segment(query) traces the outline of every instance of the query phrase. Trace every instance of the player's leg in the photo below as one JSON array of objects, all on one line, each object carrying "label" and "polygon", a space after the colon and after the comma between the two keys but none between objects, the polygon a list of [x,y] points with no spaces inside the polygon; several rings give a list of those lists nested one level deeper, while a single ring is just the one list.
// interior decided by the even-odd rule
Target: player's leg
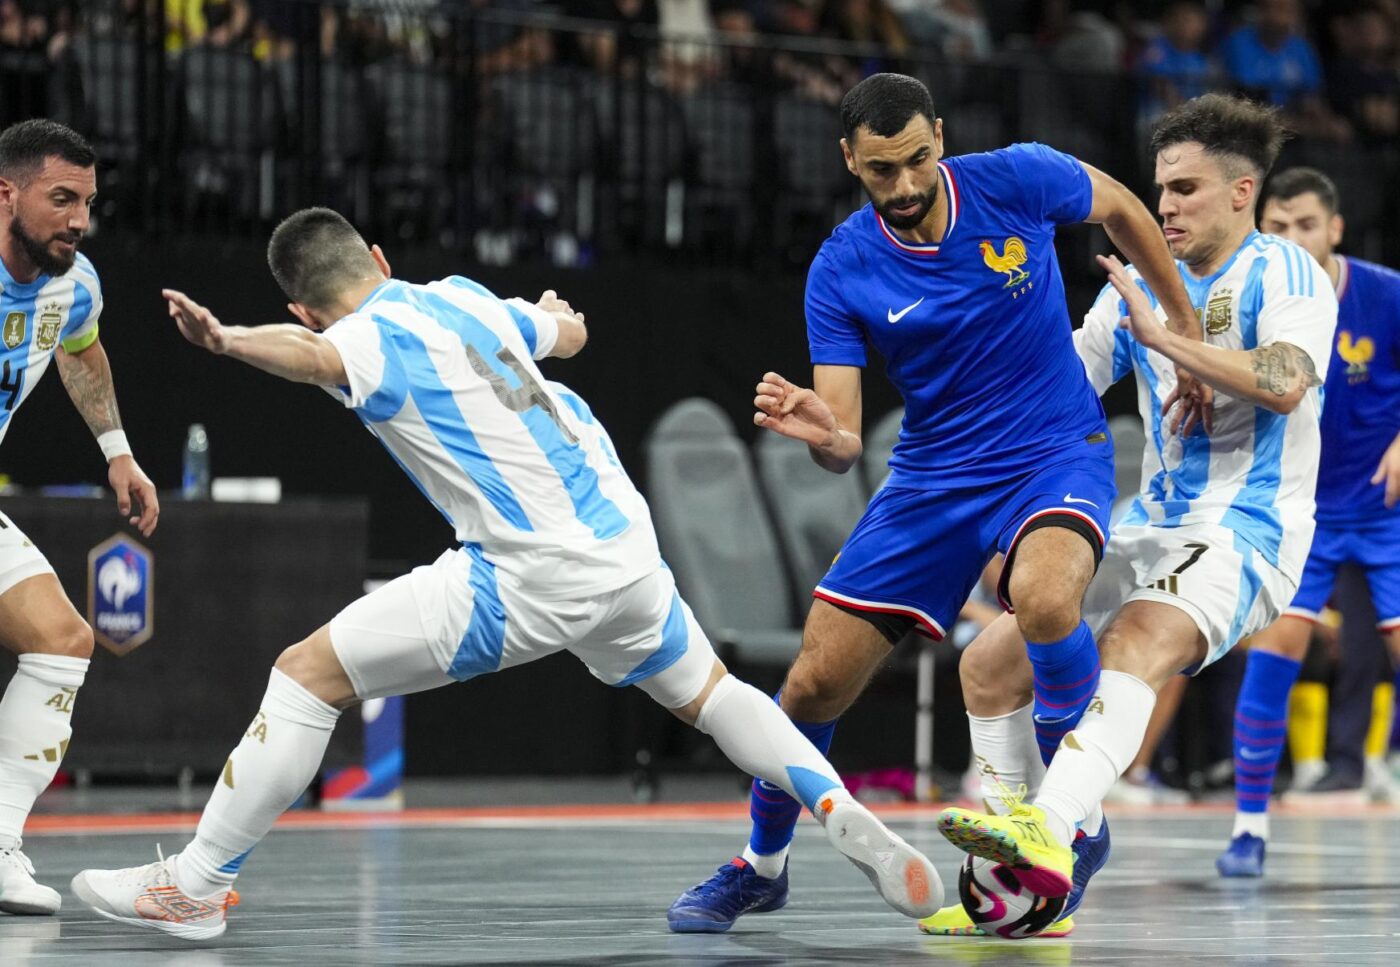
[{"label": "player's leg", "polygon": [[60,894],[33,881],[33,866],[21,851],[22,830],[36,799],[53,780],[72,736],[71,719],[76,693],[84,680],[93,647],[92,631],[73,608],[44,557],[4,515],[0,513],[0,645],[18,656],[17,668],[0,701],[0,911],[14,914],[49,915],[60,909]]},{"label": "player's leg", "polygon": [[1269,803],[1277,767],[1287,734],[1289,696],[1300,671],[1311,635],[1312,624],[1302,610],[1313,598],[1299,596],[1286,614],[1251,639],[1245,674],[1237,699],[1234,718],[1234,754],[1236,813],[1230,846],[1215,861],[1222,877],[1260,876],[1263,872],[1263,845],[1269,837]]},{"label": "player's leg", "polygon": [[[709,736],[735,765],[791,796],[820,820],[835,846],[865,872],[889,904],[911,916],[924,915],[941,901],[942,889],[933,866],[854,801],[829,762],[772,699],[726,672],[692,613],[676,591],[670,572],[664,569],[622,591],[609,602],[608,613],[585,640],[569,647],[599,678],[614,685],[636,685],[664,707]],[[712,878],[674,903],[667,915],[672,929],[683,932],[716,932],[728,929],[740,913],[777,909],[786,903],[786,876],[760,877],[748,862],[738,857]]]},{"label": "player's leg", "polygon": [[1003,819],[960,810],[946,810],[940,822],[945,835],[963,850],[1018,866],[1018,876],[1029,888],[1044,895],[1063,895],[1071,888],[1071,841],[1076,827],[1088,818],[1140,748],[1159,689],[1176,673],[1214,661],[1244,636],[1273,620],[1294,590],[1285,577],[1224,528],[1205,526],[1193,528],[1144,528],[1133,546],[1142,581],[1099,640],[1104,669],[1099,686],[1079,725],[1062,740],[1033,807],[1016,803],[1011,817]]},{"label": "player's leg", "polygon": [[[151,927],[190,940],[211,939],[225,931],[227,907],[237,899],[231,887],[251,851],[310,784],[320,766],[340,711],[364,699],[431,689],[455,680],[447,671],[441,644],[456,629],[464,648],[472,637],[466,617],[455,614],[442,622],[443,629],[426,630],[421,601],[449,602],[443,610],[476,611],[464,566],[452,552],[430,567],[420,568],[355,601],[308,638],[286,649],[276,662],[258,712],[222,770],[190,844],[183,851],[143,867],[119,870],[85,870],[72,880],[74,892],[102,916],[122,923]],[[454,590],[466,603],[448,600]]]},{"label": "player's leg", "polygon": [[[987,561],[985,542],[979,537],[976,503],[924,492],[886,487],[875,496],[818,588],[805,625],[802,647],[777,697],[781,708],[824,756],[829,749],[837,718],[854,702],[891,650],[911,629],[937,639],[955,616]],[[802,805],[764,780],[756,779],[751,791],[752,832],[742,857],[763,876],[777,876],[784,869],[790,840]]]},{"label": "player's leg", "polygon": [[1000,512],[998,546],[1007,556],[999,588],[1003,604],[1014,612],[1034,670],[1034,721],[1043,761],[1048,763],[1063,734],[1073,727],[1092,696],[1099,671],[1099,658],[1092,630],[1084,620],[1081,605],[1105,550],[1109,511],[1115,495],[1112,455],[1100,445],[1086,444],[1074,458],[1042,469],[1022,485]]}]

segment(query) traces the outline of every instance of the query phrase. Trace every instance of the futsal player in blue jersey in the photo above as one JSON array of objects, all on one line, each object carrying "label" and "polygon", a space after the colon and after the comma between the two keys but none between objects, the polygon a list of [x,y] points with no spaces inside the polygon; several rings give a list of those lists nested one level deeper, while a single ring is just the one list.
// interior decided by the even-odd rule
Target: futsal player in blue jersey
[{"label": "futsal player in blue jersey", "polygon": [[[945,634],[993,553],[1007,555],[998,595],[1015,616],[1036,670],[1035,725],[1047,757],[1088,704],[1099,673],[1095,642],[1080,614],[1080,602],[1102,554],[1114,492],[1112,450],[1102,408],[1076,353],[1053,245],[1057,225],[1087,221],[1103,224],[1115,245],[1136,261],[1162,301],[1174,332],[1200,339],[1199,324],[1155,219],[1125,187],[1072,157],[1036,143],[944,160],[942,126],[925,85],[907,76],[879,73],[850,89],[841,105],[843,157],[872,200],[826,239],[809,270],[805,306],[814,385],[805,389],[772,372],[757,387],[755,423],[808,444],[814,461],[832,472],[847,472],[861,454],[861,377],[872,344],[904,399],[906,415],[885,482],[815,592],[801,648],[777,700],[820,750],[829,747],[837,717],[849,707],[894,645],[911,630],[937,640]],[[788,902],[787,852],[801,806],[781,791],[757,779],[751,793],[752,835],[743,853],[675,901],[668,918],[673,931],[726,931],[744,912],[773,910]],[[1085,846],[1099,856],[1107,850],[1106,832]],[[1205,391],[1182,375],[1187,396]]]},{"label": "futsal player in blue jersey", "polygon": [[[79,134],[56,122],[33,118],[8,127],[0,136],[0,439],[51,363],[101,449],[121,513],[147,537],[156,527],[159,508],[155,487],[134,461],[121,424],[109,361],[98,333],[103,304],[101,287],[93,264],[77,250],[87,230],[96,188],[96,154]],[[0,913],[47,916],[60,910],[60,893],[34,880],[34,868],[21,849],[22,830],[35,800],[51,784],[69,744],[74,697],[84,682],[93,648],[93,633],[71,603],[45,556],[6,515],[0,512],[0,646],[18,656],[17,667],[0,701]],[[56,438],[51,445],[71,445]]]},{"label": "futsal player in blue jersey", "polygon": [[1325,385],[1315,514],[1317,529],[1297,593],[1281,618],[1254,637],[1235,711],[1236,820],[1230,847],[1217,860],[1218,871],[1226,877],[1261,877],[1269,834],[1268,801],[1286,732],[1289,695],[1308,647],[1312,625],[1330,597],[1338,568],[1350,562],[1364,568],[1381,630],[1396,661],[1400,663],[1400,452],[1400,272],[1335,252],[1344,232],[1337,189],[1327,176],[1311,167],[1284,170],[1269,182],[1260,220],[1261,230],[1301,244],[1324,268],[1336,290],[1339,308],[1335,343]]}]

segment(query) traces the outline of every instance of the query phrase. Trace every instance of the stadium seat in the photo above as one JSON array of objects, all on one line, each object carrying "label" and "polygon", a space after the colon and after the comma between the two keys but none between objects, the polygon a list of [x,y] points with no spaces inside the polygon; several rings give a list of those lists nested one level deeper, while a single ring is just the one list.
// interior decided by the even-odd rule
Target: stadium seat
[{"label": "stadium seat", "polygon": [[881,487],[888,473],[888,463],[898,438],[904,415],[903,409],[899,408],[888,413],[873,424],[867,423],[868,428],[863,437],[862,469],[868,492],[872,494]]},{"label": "stadium seat", "polygon": [[651,430],[645,444],[649,499],[663,554],[674,570],[678,586],[723,657],[755,664],[788,664],[800,648],[801,632],[794,627],[791,590],[775,534],[764,507],[748,452],[725,413],[712,401],[694,398],[680,401],[666,411]]},{"label": "stadium seat", "polygon": [[1114,444],[1115,482],[1117,494],[1111,518],[1111,523],[1116,523],[1137,495],[1141,486],[1141,476],[1146,439],[1141,420],[1138,416],[1125,414],[1110,418],[1108,425]]},{"label": "stadium seat", "polygon": [[799,614],[805,613],[811,602],[810,593],[826,571],[864,509],[867,496],[858,473],[835,474],[821,468],[812,460],[806,444],[771,432],[763,432],[756,443],[755,454],[760,479],[791,569],[796,608]]},{"label": "stadium seat", "polygon": [[737,86],[720,84],[707,87],[700,93],[680,98],[693,162],[688,172],[685,237],[690,245],[706,249],[747,250],[752,239],[754,217],[751,188],[755,178],[755,111],[752,91]]}]

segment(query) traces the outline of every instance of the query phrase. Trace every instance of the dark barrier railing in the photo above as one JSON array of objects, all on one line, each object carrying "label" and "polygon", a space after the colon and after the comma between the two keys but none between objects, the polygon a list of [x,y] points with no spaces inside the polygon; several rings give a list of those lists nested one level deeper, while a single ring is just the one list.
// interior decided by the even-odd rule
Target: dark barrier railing
[{"label": "dark barrier railing", "polygon": [[[863,199],[841,160],[836,102],[849,85],[875,69],[899,70],[921,77],[933,90],[951,154],[982,150],[1018,140],[1042,140],[1093,163],[1146,192],[1151,180],[1144,158],[1140,87],[1131,75],[1037,67],[1024,52],[975,63],[954,62],[929,48],[894,57],[883,47],[720,31],[702,38],[664,36],[656,30],[569,18],[384,0],[347,6],[291,0],[268,6],[263,19],[240,23],[240,6],[211,7],[203,24],[171,21],[166,3],[135,0],[90,0],[55,5],[43,35],[24,47],[0,49],[0,121],[45,114],[67,120],[91,136],[104,161],[98,229],[154,236],[189,233],[261,237],[277,218],[305,204],[331,204],[378,238],[444,246],[493,265],[533,259],[573,266],[612,256],[676,252],[711,261],[772,267],[803,264],[833,225]],[[1294,153],[1334,170],[1360,202],[1353,246],[1368,242],[1378,256],[1395,167],[1386,150],[1342,152],[1303,144]]]}]

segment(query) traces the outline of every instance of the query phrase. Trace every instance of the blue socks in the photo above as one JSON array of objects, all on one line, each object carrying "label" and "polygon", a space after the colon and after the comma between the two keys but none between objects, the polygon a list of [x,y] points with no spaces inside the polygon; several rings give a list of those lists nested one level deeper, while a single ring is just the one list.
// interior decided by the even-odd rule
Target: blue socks
[{"label": "blue socks", "polygon": [[1048,765],[1065,733],[1075,728],[1098,687],[1100,667],[1096,644],[1086,623],[1082,620],[1067,637],[1058,641],[1039,643],[1027,642],[1027,649],[1034,673],[1034,701],[1033,716],[1037,742],[1042,760]]},{"label": "blue socks", "polygon": [[1246,670],[1236,705],[1234,743],[1235,780],[1237,809],[1239,813],[1266,813],[1279,758],[1286,738],[1289,696],[1301,668],[1301,663],[1275,654],[1252,649],[1248,656]]},{"label": "blue socks", "polygon": [[[793,837],[797,821],[804,807],[781,789],[755,778],[751,788],[751,818],[753,823],[749,847],[754,854],[764,855],[777,853],[789,845]],[[824,757],[830,747],[837,720],[822,723],[792,722]]]}]

